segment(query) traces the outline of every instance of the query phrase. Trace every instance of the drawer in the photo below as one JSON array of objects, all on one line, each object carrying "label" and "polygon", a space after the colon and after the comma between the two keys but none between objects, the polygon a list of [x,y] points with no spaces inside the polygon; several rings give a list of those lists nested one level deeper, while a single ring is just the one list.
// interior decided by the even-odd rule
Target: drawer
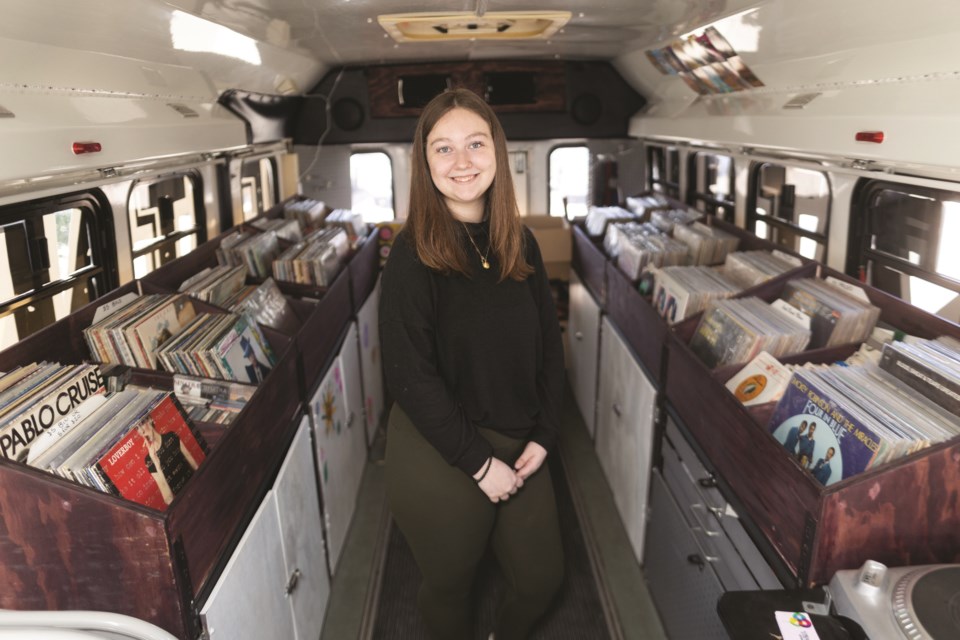
[{"label": "drawer", "polygon": [[660,473],[654,471],[651,475],[650,512],[645,540],[644,569],[650,593],[668,637],[677,640],[692,638],[699,640],[729,640],[716,611],[718,601],[724,588],[713,567],[704,557],[677,503],[671,495]]},{"label": "drawer", "polygon": [[666,425],[666,435],[676,452],[688,476],[700,494],[704,504],[713,509],[722,510],[726,508],[727,502],[723,495],[717,487],[714,476],[702,463],[671,418],[668,417]]},{"label": "drawer", "polygon": [[680,513],[689,528],[704,559],[715,571],[725,590],[742,590],[757,589],[758,585],[723,526],[725,520],[740,526],[735,516],[724,515],[724,510],[707,507],[704,503],[701,493],[685,472],[678,457],[672,447],[666,446],[662,449],[663,463],[663,478],[669,492],[677,504]]}]

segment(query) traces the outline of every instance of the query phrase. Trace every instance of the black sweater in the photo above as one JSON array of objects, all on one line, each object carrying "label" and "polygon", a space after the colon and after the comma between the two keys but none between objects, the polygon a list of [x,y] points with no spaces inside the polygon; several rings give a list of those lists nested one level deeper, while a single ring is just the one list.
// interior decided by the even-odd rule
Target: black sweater
[{"label": "black sweater", "polygon": [[[456,272],[447,276],[423,266],[405,232],[401,231],[393,245],[383,273],[380,307],[380,333],[386,381],[391,395],[425,437],[449,464],[454,464],[470,476],[476,473],[492,453],[492,447],[477,431],[477,427],[493,429],[514,438],[535,441],[550,450],[556,439],[565,372],[559,324],[539,248],[531,232],[524,228],[527,261],[536,271],[523,282],[508,279],[499,283],[499,262],[490,254],[490,270],[480,268],[480,258],[464,232],[461,238],[473,269],[470,279]],[[486,253],[489,242],[488,222],[466,225],[480,250]]]}]

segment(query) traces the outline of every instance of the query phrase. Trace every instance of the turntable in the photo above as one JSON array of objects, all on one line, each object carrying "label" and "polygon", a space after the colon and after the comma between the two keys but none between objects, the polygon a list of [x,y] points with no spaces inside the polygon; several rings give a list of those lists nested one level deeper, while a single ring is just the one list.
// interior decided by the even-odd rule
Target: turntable
[{"label": "turntable", "polygon": [[960,565],[927,565],[910,567],[888,568],[879,562],[867,561],[860,570],[838,571],[828,585],[837,613],[858,622],[871,640],[955,640],[960,637]]}]

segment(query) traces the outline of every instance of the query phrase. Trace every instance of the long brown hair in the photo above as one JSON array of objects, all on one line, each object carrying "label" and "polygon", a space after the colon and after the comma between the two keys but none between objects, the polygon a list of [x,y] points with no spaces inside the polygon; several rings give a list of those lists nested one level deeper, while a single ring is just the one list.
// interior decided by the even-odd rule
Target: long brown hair
[{"label": "long brown hair", "polygon": [[444,273],[458,272],[469,276],[468,255],[460,238],[464,231],[449,211],[439,191],[433,183],[427,159],[427,138],[439,119],[455,107],[464,108],[478,115],[489,125],[495,150],[496,168],[494,178],[486,194],[485,215],[489,220],[490,250],[500,264],[500,281],[507,279],[523,280],[534,271],[525,258],[524,234],[509,166],[505,135],[498,119],[487,103],[468,89],[457,88],[438,95],[425,106],[418,121],[413,141],[409,211],[405,227],[422,263],[431,268]]}]

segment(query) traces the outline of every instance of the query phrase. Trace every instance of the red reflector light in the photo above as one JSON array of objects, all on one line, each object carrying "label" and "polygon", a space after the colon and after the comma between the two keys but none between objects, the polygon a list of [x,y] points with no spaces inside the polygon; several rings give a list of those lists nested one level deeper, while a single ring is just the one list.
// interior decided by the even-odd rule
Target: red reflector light
[{"label": "red reflector light", "polygon": [[75,155],[78,155],[88,153],[100,152],[102,148],[100,143],[96,142],[74,142],[72,145],[72,150]]},{"label": "red reflector light", "polygon": [[861,132],[857,132],[855,137],[856,141],[878,143],[882,143],[884,139],[884,133],[881,131],[863,131]]}]

